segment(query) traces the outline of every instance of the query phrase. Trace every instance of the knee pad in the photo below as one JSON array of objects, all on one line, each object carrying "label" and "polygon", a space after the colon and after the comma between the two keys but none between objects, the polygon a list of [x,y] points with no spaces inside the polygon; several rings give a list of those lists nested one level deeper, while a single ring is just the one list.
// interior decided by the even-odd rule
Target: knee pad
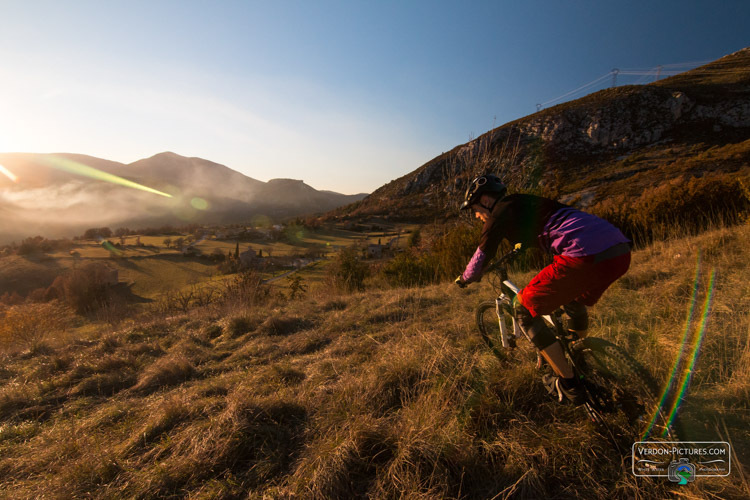
[{"label": "knee pad", "polygon": [[586,306],[575,300],[563,306],[564,311],[568,317],[568,321],[566,321],[566,326],[569,330],[580,331],[584,331],[588,329],[589,320]]},{"label": "knee pad", "polygon": [[558,341],[552,332],[547,326],[542,318],[538,316],[534,317],[527,308],[520,304],[516,304],[514,311],[516,319],[520,324],[523,331],[529,340],[540,350],[542,350]]}]

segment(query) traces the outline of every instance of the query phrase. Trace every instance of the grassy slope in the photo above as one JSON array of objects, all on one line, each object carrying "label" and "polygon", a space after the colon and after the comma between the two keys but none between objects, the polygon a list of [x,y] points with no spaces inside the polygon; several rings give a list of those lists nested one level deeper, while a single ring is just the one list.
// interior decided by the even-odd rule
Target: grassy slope
[{"label": "grassy slope", "polygon": [[[685,488],[661,479],[633,478],[626,462],[588,425],[580,412],[548,402],[533,366],[534,352],[525,345],[516,356],[501,361],[483,349],[472,326],[474,306],[493,292],[487,282],[463,292],[446,284],[419,289],[373,291],[337,298],[324,289],[312,290],[305,300],[289,303],[279,300],[257,309],[245,305],[141,322],[32,355],[7,355],[0,370],[0,494],[15,498],[50,497],[118,497],[189,496],[197,498],[247,497],[346,498],[357,496],[428,498],[463,497],[496,498],[663,498],[675,491],[688,498],[721,497],[745,498],[750,492],[736,461],[729,479],[701,479]],[[750,453],[748,310],[750,294],[747,249],[750,245],[750,225],[654,245],[635,254],[632,270],[592,309],[593,333],[625,346],[665,381],[679,347],[700,253],[697,310],[704,303],[710,270],[717,271],[711,316],[683,415],[692,440],[732,440],[740,462],[746,463]],[[513,276],[522,285],[531,276]]]}]

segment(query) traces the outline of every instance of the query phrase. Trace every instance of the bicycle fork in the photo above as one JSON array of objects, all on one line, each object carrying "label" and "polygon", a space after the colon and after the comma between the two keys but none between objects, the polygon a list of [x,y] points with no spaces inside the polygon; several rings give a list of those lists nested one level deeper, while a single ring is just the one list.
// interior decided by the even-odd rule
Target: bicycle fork
[{"label": "bicycle fork", "polygon": [[[515,347],[515,338],[519,338],[522,334],[522,330],[510,308],[510,299],[502,293],[495,301],[497,315],[502,345],[504,348]],[[510,314],[512,320],[513,332],[513,343],[511,343],[507,326],[504,318],[506,314]]]}]

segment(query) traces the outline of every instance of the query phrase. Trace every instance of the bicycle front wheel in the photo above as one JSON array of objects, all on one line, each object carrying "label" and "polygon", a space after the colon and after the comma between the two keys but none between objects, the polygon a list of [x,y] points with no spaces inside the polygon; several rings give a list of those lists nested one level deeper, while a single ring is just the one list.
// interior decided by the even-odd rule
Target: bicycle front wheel
[{"label": "bicycle front wheel", "polygon": [[658,386],[645,368],[620,347],[601,338],[586,338],[573,344],[571,350],[576,367],[582,373],[585,386],[594,407],[606,414],[623,430],[629,434],[629,438],[644,440],[648,438],[676,441],[680,432],[677,421],[669,422],[664,410],[660,406]]},{"label": "bicycle front wheel", "polygon": [[501,303],[500,308],[500,314],[498,317],[497,305],[495,301],[487,301],[480,304],[476,311],[476,322],[482,338],[485,343],[491,350],[496,351],[503,348],[500,326],[502,321],[511,347],[515,347],[515,339],[513,327],[513,318],[507,303]]}]

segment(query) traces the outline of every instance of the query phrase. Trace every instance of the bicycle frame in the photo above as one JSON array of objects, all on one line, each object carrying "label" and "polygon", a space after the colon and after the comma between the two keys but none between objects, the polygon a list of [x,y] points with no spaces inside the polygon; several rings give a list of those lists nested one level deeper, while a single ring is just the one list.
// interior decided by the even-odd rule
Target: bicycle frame
[{"label": "bicycle frame", "polygon": [[[511,306],[513,299],[519,292],[520,288],[511,281],[507,275],[507,269],[504,267],[499,268],[492,266],[494,269],[487,270],[496,270],[500,273],[502,281],[500,295],[495,299],[497,316],[500,330],[502,347],[506,348],[510,347],[509,337],[505,323],[503,320],[503,305],[507,308],[512,319],[513,329],[513,334],[516,338],[520,338],[524,334],[516,319]],[[554,329],[557,338],[560,331],[559,322],[555,314],[542,316]],[[498,264],[510,256],[515,255],[516,249],[500,260]]]},{"label": "bicycle frame", "polygon": [[[514,248],[488,267],[484,273],[496,272],[500,279],[500,293],[495,300],[495,307],[500,333],[502,348],[511,348],[510,336],[504,320],[503,308],[512,318],[513,330],[513,337],[518,338],[524,336],[531,341],[522,329],[516,318],[511,304],[515,296],[520,292],[520,288],[509,279],[506,264],[514,259],[522,251],[519,244]],[[550,314],[542,316],[549,326],[560,343],[576,375],[578,377],[580,372],[573,357],[568,344],[568,340],[565,336],[561,317],[563,312],[559,309]],[[536,353],[540,360],[541,366],[541,353]]]}]

